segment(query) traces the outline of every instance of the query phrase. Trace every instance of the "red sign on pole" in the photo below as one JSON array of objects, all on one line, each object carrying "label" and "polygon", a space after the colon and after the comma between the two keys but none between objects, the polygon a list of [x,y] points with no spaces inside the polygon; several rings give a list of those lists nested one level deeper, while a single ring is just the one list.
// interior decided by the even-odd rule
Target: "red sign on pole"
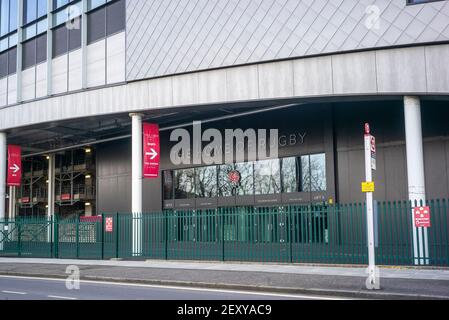
[{"label": "red sign on pole", "polygon": [[21,146],[9,145],[8,148],[8,167],[7,186],[16,186],[16,187],[21,185],[22,175]]},{"label": "red sign on pole", "polygon": [[431,214],[430,207],[419,207],[413,209],[414,213],[414,217],[415,227],[418,228],[430,228],[431,226]]},{"label": "red sign on pole", "polygon": [[113,218],[111,217],[109,217],[105,219],[105,231],[108,233],[112,233],[113,231]]},{"label": "red sign on pole", "polygon": [[160,139],[159,126],[156,124],[144,123],[143,126],[143,174],[144,178],[150,179],[159,177],[160,157]]}]

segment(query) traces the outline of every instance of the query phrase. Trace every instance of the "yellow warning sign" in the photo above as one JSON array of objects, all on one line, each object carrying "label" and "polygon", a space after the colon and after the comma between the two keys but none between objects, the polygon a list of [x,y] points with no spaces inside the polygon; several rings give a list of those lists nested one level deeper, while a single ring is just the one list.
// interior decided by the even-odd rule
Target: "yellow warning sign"
[{"label": "yellow warning sign", "polygon": [[375,192],[375,183],[373,182],[363,182],[362,185],[362,192],[364,193]]}]

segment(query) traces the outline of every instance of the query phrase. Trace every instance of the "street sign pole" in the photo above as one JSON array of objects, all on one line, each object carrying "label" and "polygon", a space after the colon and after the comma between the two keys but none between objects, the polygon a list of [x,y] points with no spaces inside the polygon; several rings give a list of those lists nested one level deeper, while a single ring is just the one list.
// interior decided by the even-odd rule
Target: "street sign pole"
[{"label": "street sign pole", "polygon": [[[367,289],[372,290],[376,290],[380,289],[380,284],[377,275],[375,260],[375,247],[374,224],[373,196],[373,192],[369,191],[366,194],[367,222],[368,246],[368,252],[369,262],[368,273],[369,275],[366,283]],[[369,126],[367,123],[365,126],[365,165],[366,183],[372,183],[373,181],[372,175],[373,165],[372,158],[373,160],[373,148],[372,143],[374,140],[370,132]]]}]

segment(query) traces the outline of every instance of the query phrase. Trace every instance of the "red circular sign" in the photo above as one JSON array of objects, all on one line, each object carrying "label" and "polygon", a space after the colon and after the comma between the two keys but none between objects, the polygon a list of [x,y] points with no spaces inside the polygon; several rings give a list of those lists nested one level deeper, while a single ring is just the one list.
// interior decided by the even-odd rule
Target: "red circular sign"
[{"label": "red circular sign", "polygon": [[241,177],[240,172],[235,170],[233,170],[228,173],[228,177],[231,182],[232,183],[236,185],[240,183]]}]

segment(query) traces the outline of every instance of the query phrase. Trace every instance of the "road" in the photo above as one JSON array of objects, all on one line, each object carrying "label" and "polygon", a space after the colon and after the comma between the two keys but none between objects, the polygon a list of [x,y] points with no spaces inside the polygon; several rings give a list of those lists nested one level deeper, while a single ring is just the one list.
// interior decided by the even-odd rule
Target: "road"
[{"label": "road", "polygon": [[39,279],[20,277],[0,276],[0,300],[334,300],[337,298],[312,296],[266,293],[260,293],[239,291],[176,287],[168,287],[149,285],[114,283],[90,281],[80,281],[80,290],[70,290],[66,288],[66,281],[61,279]]}]

